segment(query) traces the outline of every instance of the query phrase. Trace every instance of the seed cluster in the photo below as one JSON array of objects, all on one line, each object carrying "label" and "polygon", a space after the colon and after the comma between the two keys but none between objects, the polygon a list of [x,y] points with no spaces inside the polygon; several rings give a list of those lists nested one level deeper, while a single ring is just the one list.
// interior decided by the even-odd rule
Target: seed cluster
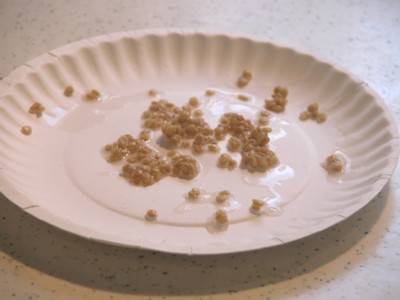
[{"label": "seed cluster", "polygon": [[240,88],[242,88],[248,85],[252,78],[253,77],[251,72],[247,70],[244,70],[241,75],[238,79],[237,82],[237,86]]},{"label": "seed cluster", "polygon": [[329,174],[338,174],[343,172],[344,170],[345,164],[337,155],[333,154],[331,155],[330,155],[326,158],[324,163],[324,167]]},{"label": "seed cluster", "polygon": [[237,166],[237,162],[228,154],[225,153],[220,155],[217,162],[217,166],[222,169],[226,169],[231,170],[235,169]]},{"label": "seed cluster", "polygon": [[36,115],[37,118],[39,118],[41,117],[43,112],[45,111],[45,107],[40,103],[38,102],[36,102],[32,104],[28,111],[31,115],[32,114]]},{"label": "seed cluster", "polygon": [[282,87],[278,86],[274,88],[272,96],[272,99],[268,100],[265,100],[265,108],[268,110],[278,113],[280,113],[284,111],[287,104],[288,89],[285,87]]},{"label": "seed cluster", "polygon": [[202,112],[199,110],[192,110],[200,105],[200,101],[195,97],[191,97],[186,105],[180,108],[173,104],[165,100],[153,101],[148,109],[141,115],[144,120],[143,127],[153,130],[161,128],[163,145],[168,148],[191,148],[193,154],[198,155],[204,153],[207,149],[211,152],[217,152],[217,142],[213,135],[213,131],[208,124],[202,117]]},{"label": "seed cluster", "polygon": [[305,121],[309,119],[314,120],[318,123],[322,123],[326,121],[327,118],[325,113],[319,112],[319,107],[318,103],[311,103],[307,108],[307,110],[300,113],[299,118],[301,121]]},{"label": "seed cluster", "polygon": [[[264,172],[273,167],[279,162],[274,152],[268,149],[269,138],[268,135],[271,129],[267,127],[254,126],[251,121],[236,113],[226,113],[221,118],[218,127],[213,131],[217,140],[223,139],[228,133],[232,136],[228,139],[227,149],[232,152],[240,152],[241,158],[240,167],[249,171],[250,172]],[[234,169],[236,166],[236,161],[227,154],[222,154],[218,160],[217,166],[223,168]]]},{"label": "seed cluster", "polygon": [[128,180],[131,184],[139,186],[149,186],[159,181],[166,176],[171,176],[189,180],[194,178],[199,172],[198,166],[196,160],[190,156],[177,154],[162,156],[148,146],[143,140],[134,138],[128,134],[120,137],[116,142],[105,146],[106,157],[108,162],[113,163],[119,161],[125,162],[121,170],[121,176]]}]

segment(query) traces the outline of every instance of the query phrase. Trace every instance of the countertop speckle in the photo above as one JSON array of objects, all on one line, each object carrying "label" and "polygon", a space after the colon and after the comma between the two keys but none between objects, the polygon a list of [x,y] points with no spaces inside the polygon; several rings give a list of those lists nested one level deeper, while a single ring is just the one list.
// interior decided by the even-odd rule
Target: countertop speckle
[{"label": "countertop speckle", "polygon": [[[400,205],[397,200],[400,192],[400,172],[396,171],[391,181],[371,203],[350,218],[336,226],[308,238],[279,247],[242,254],[200,257],[191,257],[120,248],[96,243],[76,237],[45,224],[26,214],[0,195],[0,299],[219,299],[400,299]],[[0,78],[5,77],[13,68],[42,53],[72,41],[109,32],[158,27],[209,28],[254,34],[276,42],[306,50],[351,71],[368,84],[383,97],[398,120],[400,115],[400,1],[259,1],[213,0],[175,1],[71,0],[0,0]]]}]

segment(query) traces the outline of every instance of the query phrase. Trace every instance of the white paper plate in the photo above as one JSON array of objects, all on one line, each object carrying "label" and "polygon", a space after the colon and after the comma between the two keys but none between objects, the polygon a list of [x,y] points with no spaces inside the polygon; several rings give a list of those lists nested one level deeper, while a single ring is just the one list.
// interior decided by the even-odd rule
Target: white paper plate
[{"label": "white paper plate", "polygon": [[[18,68],[0,83],[0,190],[13,202],[34,216],[61,229],[91,239],[113,244],[187,254],[210,254],[236,252],[278,245],[313,234],[341,221],[368,203],[381,189],[390,177],[398,159],[399,144],[397,127],[382,100],[361,81],[329,64],[309,55],[253,38],[205,32],[156,30],[152,31],[126,32],[97,37],[70,44],[45,54]],[[216,155],[208,154],[198,157],[204,169],[194,181],[184,181],[168,178],[151,187],[141,188],[130,185],[118,176],[118,169],[104,160],[100,152],[103,146],[125,133],[137,134],[140,129],[140,115],[150,102],[147,92],[151,87],[161,91],[162,97],[182,104],[191,96],[199,96],[208,117],[223,110],[239,111],[252,117],[276,84],[289,87],[289,103],[285,113],[274,115],[271,147],[278,153],[281,165],[262,178],[257,178],[239,169],[231,172],[215,168]],[[233,193],[236,201],[229,215],[231,223],[226,231],[210,234],[205,226],[217,207],[213,203],[187,204],[183,194],[197,185],[211,193],[226,189]],[[324,158],[338,149],[350,158],[351,166],[340,182],[329,179],[320,165]],[[280,211],[267,216],[255,217],[247,211],[252,198],[271,197],[281,195]],[[329,119],[325,124],[298,121],[298,113],[317,100]],[[249,86],[239,91],[234,82],[245,68],[255,75]],[[98,89],[104,97],[98,104],[82,101],[83,93],[93,88]],[[40,120],[26,112],[34,101],[42,102],[47,109]],[[159,222],[152,224],[143,221],[143,215],[151,207],[159,211]],[[253,96],[248,104],[236,100],[234,95],[239,92]],[[67,98],[62,95],[66,84],[75,87],[75,97]],[[33,127],[32,136],[22,136],[19,128],[25,124]],[[207,100],[203,92],[208,88],[219,90],[215,96]]]}]

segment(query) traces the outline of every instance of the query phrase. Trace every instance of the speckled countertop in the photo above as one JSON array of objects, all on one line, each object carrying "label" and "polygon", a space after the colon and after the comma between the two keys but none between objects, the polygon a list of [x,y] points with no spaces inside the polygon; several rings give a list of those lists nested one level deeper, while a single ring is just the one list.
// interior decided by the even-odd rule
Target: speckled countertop
[{"label": "speckled countertop", "polygon": [[[205,257],[189,257],[118,248],[88,241],[57,230],[27,215],[0,195],[0,299],[187,299],[400,299],[400,204],[397,200],[400,192],[400,174],[397,170],[392,180],[368,206],[341,224],[309,238],[280,247],[243,254]],[[290,46],[299,47],[335,63],[351,71],[382,95],[395,115],[400,119],[400,1],[212,1],[144,1],[99,0],[95,1],[67,0],[0,0],[0,77],[6,76],[13,68],[42,53],[72,41],[109,32],[156,27],[203,27],[252,33]]]}]

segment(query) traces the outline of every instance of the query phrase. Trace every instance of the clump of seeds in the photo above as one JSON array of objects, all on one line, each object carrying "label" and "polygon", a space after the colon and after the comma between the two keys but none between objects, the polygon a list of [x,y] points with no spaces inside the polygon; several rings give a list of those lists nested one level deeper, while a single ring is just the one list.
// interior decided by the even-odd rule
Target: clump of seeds
[{"label": "clump of seeds", "polygon": [[265,100],[265,108],[268,110],[278,113],[280,113],[284,111],[287,104],[288,89],[285,87],[278,86],[274,88],[272,96],[272,99],[268,100]]},{"label": "clump of seeds", "polygon": [[[236,113],[226,113],[220,118],[218,126],[213,130],[202,117],[199,110],[192,110],[200,105],[200,101],[195,97],[191,97],[182,108],[164,99],[152,101],[149,107],[142,115],[144,130],[140,132],[139,136],[136,140],[129,134],[121,136],[116,142],[105,146],[105,154],[108,162],[113,163],[121,161],[123,164],[120,175],[132,184],[139,186],[148,186],[160,181],[163,177],[170,176],[190,180],[197,176],[199,172],[199,165],[194,157],[177,153],[175,149],[181,148],[190,149],[193,154],[198,155],[208,151],[214,153],[219,153],[218,142],[230,135],[227,145],[228,151],[241,153],[240,167],[251,172],[264,172],[276,165],[278,160],[274,152],[268,149],[270,128],[253,125],[251,121]],[[151,139],[151,130],[158,130],[161,129],[160,146],[170,150],[166,154],[162,155],[148,146],[145,142]],[[237,167],[237,162],[228,153],[222,153],[217,160],[217,167],[232,170]],[[267,117],[269,113],[262,111],[259,116]]]},{"label": "clump of seeds", "polygon": [[45,111],[45,107],[40,103],[38,102],[36,102],[32,104],[28,111],[31,115],[32,114],[36,115],[37,118],[39,118],[41,117],[43,112]]},{"label": "clump of seeds", "polygon": [[[213,131],[217,140],[223,139],[227,134],[231,134],[227,147],[230,152],[239,152],[240,150],[241,158],[240,167],[249,171],[250,172],[265,172],[275,166],[279,162],[274,152],[268,148],[269,139],[268,135],[272,130],[268,127],[257,127],[252,124],[251,121],[236,113],[226,113],[221,118],[218,127]],[[221,168],[226,168],[231,170],[236,167],[236,161],[227,154],[222,154],[218,160],[217,166]]]},{"label": "clump of seeds", "polygon": [[250,71],[246,70],[244,70],[241,75],[238,79],[237,82],[237,86],[240,88],[242,88],[248,85],[252,78],[252,73]]},{"label": "clump of seeds", "polygon": [[124,161],[125,163],[122,167],[120,175],[134,185],[141,186],[148,186],[157,182],[166,176],[170,175],[172,170],[171,162],[166,158],[161,156],[154,150],[148,147],[143,140],[133,138],[131,135],[127,134],[122,136],[114,143],[105,146],[105,151],[107,162],[114,163],[120,161]]},{"label": "clump of seeds", "polygon": [[181,179],[190,180],[197,176],[199,172],[199,168],[196,160],[192,157],[188,155],[178,155],[173,157],[171,162],[172,164],[172,175],[173,177],[177,177]]},{"label": "clump of seeds", "polygon": [[225,154],[221,154],[219,158],[218,157],[217,165],[219,168],[224,169],[232,170],[236,168],[237,167],[237,163],[229,154],[223,153]]},{"label": "clump of seeds", "polygon": [[324,163],[323,166],[329,174],[338,174],[343,173],[345,165],[345,162],[338,157],[337,155],[333,154],[331,155],[330,155],[326,158]]},{"label": "clump of seeds", "polygon": [[318,103],[311,103],[307,108],[307,110],[300,113],[299,118],[301,121],[305,121],[309,119],[314,120],[318,123],[322,123],[326,121],[327,118],[325,113],[320,112]]}]

